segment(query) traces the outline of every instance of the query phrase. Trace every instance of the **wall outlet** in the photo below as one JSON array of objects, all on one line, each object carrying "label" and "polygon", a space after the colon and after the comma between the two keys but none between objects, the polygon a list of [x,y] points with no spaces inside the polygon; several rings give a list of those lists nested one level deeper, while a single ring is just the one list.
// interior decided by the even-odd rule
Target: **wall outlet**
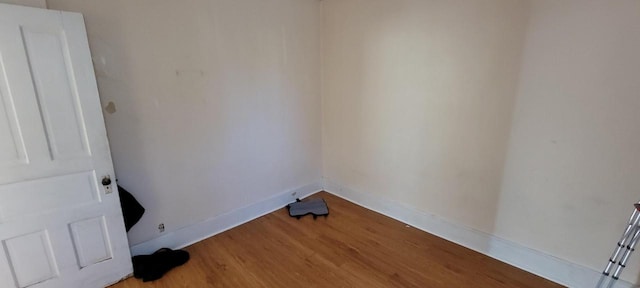
[{"label": "wall outlet", "polygon": [[158,226],[158,229],[160,233],[164,232],[165,230],[165,228],[164,223],[160,223]]}]

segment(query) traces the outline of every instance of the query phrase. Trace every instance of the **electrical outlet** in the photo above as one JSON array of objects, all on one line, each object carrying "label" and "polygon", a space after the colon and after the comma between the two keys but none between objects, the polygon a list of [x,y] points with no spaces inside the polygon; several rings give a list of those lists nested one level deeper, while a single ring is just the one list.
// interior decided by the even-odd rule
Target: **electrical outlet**
[{"label": "electrical outlet", "polygon": [[165,228],[164,223],[160,223],[158,226],[158,229],[160,233],[164,232],[165,230]]}]

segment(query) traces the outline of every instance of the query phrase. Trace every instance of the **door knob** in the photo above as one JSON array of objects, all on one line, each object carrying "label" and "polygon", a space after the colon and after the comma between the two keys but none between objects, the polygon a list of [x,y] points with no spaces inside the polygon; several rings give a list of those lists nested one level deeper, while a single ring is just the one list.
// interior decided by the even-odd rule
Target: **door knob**
[{"label": "door knob", "polygon": [[102,180],[102,184],[103,186],[107,186],[111,184],[111,181],[110,176],[104,176]]}]

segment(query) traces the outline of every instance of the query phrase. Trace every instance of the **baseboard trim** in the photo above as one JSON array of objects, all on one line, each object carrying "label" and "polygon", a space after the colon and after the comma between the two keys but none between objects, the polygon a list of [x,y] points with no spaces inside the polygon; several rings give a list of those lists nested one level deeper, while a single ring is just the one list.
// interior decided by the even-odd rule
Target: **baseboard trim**
[{"label": "baseboard trim", "polygon": [[[344,199],[429,233],[453,242],[524,270],[568,287],[595,287],[601,275],[601,272],[550,255],[495,236],[491,234],[480,231],[448,221],[436,215],[426,213],[418,210],[414,207],[373,195],[355,191],[326,180],[323,185],[325,191]],[[614,287],[619,288],[637,287],[628,282],[619,280]]]},{"label": "baseboard trim", "polygon": [[294,189],[289,190],[258,202],[209,219],[205,221],[188,226],[151,240],[131,246],[131,255],[149,254],[163,247],[175,249],[183,248],[238,226],[282,208],[293,201],[297,198],[303,198],[323,190],[321,182],[317,182]]}]

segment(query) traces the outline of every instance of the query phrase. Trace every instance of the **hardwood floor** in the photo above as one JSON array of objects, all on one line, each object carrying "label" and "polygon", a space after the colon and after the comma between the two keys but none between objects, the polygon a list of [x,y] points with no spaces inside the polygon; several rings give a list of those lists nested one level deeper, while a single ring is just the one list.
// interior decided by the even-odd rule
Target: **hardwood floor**
[{"label": "hardwood floor", "polygon": [[292,287],[453,287],[533,287],[537,288],[562,286],[417,229],[324,192],[311,197],[323,197],[328,204],[331,215],[327,218],[319,217],[315,222],[311,216],[297,220],[288,216],[286,209],[282,209],[186,248],[191,254],[191,260],[186,264],[171,271],[158,281],[145,283],[138,279],[130,278],[111,287],[116,288],[155,287]]}]

